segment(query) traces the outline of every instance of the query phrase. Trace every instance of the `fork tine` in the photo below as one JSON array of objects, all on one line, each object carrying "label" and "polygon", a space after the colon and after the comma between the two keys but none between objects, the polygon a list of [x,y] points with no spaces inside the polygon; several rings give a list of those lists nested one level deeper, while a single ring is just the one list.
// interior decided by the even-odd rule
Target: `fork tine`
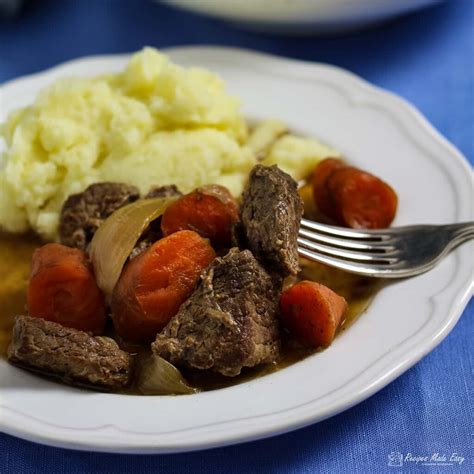
[{"label": "fork tine", "polygon": [[406,276],[406,272],[402,269],[398,269],[392,264],[371,264],[366,262],[362,263],[345,260],[339,258],[321,254],[318,254],[310,250],[300,247],[299,246],[298,252],[301,257],[350,272],[361,275],[375,277],[398,278]]},{"label": "fork tine", "polygon": [[327,234],[342,238],[370,240],[380,241],[385,239],[387,237],[380,231],[366,230],[362,231],[333,226],[312,221],[302,218],[300,222],[300,228],[307,229],[325,234]]},{"label": "fork tine", "polygon": [[360,239],[339,238],[328,234],[320,234],[320,233],[302,228],[299,231],[299,236],[306,239],[341,248],[371,252],[377,252],[381,254],[388,255],[389,252],[393,252],[396,248],[393,244],[392,240],[376,241],[371,241]]},{"label": "fork tine", "polygon": [[298,254],[305,258],[354,273],[368,276],[390,278],[399,278],[417,275],[432,268],[451,250],[462,243],[474,237],[474,222],[470,222],[442,225],[415,225],[386,229],[361,231],[331,226],[302,219],[298,240]]},{"label": "fork tine", "polygon": [[392,252],[391,256],[386,256],[382,253],[375,253],[373,254],[355,251],[352,251],[325,245],[299,237],[298,240],[298,245],[305,249],[307,249],[327,255],[344,259],[367,262],[377,263],[392,264],[397,261]]}]

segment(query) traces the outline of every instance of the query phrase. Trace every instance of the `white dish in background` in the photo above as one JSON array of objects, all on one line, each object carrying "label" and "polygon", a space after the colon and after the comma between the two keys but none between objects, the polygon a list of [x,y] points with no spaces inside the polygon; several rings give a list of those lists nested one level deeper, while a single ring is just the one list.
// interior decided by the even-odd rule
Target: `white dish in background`
[{"label": "white dish in background", "polygon": [[389,19],[412,11],[439,3],[444,0],[290,0],[160,0],[171,5],[191,11],[238,23],[253,30],[299,34],[320,34],[352,30]]},{"label": "white dish in background", "polygon": [[[455,250],[433,270],[415,278],[395,282],[380,291],[367,311],[326,350],[276,373],[229,388],[187,396],[164,396],[144,397],[97,393],[64,386],[13,367],[0,359],[0,429],[13,435],[43,443],[70,448],[115,452],[160,453],[202,449],[257,439],[289,431],[328,418],[364,400],[403,373],[442,341],[455,324],[472,294],[474,263],[472,259],[474,245],[473,241]],[[241,97],[245,114],[251,118],[279,117],[297,132],[317,137],[341,150],[349,161],[382,177],[393,185],[401,199],[395,225],[418,223],[446,223],[473,219],[472,171],[460,153],[434,130],[412,106],[391,94],[378,89],[348,72],[331,66],[282,59],[256,53],[226,48],[191,47],[168,50],[172,60],[185,65],[200,65],[219,73],[226,81],[231,92]],[[120,70],[129,58],[125,55],[86,58],[70,62],[45,72],[10,82],[0,88],[0,123],[9,111],[32,101],[40,89],[59,77],[75,75],[91,75]]]}]

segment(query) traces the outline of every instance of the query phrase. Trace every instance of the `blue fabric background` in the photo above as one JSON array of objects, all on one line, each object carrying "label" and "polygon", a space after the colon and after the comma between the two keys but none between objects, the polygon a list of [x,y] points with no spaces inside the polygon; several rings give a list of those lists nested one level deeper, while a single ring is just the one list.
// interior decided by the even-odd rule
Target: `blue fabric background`
[{"label": "blue fabric background", "polygon": [[[160,47],[183,44],[219,44],[246,47],[297,58],[332,63],[348,69],[379,85],[399,94],[415,104],[441,132],[474,163],[474,0],[452,0],[435,7],[362,32],[330,38],[297,38],[249,33],[218,21],[185,13],[143,0],[35,0],[27,2],[21,16],[15,20],[0,20],[0,82],[47,68],[63,61],[90,54],[128,52],[149,45]],[[465,458],[463,465],[440,468],[418,467],[424,471],[442,469],[446,472],[474,472],[473,439],[473,319],[474,305],[472,299],[459,323],[443,343],[418,364],[379,393],[343,414],[308,428],[267,440],[197,453],[160,456],[134,456],[85,453],[45,447],[0,434],[0,473],[152,472],[157,473],[231,473],[400,472],[388,466],[387,455],[393,451],[420,456],[457,453]],[[415,470],[414,463],[405,463],[404,470]]]}]

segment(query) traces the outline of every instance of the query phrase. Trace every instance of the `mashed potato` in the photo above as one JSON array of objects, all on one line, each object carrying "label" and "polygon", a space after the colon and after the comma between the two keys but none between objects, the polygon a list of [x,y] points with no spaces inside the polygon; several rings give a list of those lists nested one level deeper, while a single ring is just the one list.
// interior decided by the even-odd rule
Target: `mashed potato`
[{"label": "mashed potato", "polygon": [[295,136],[295,135],[288,134],[277,139],[262,162],[262,164],[268,165],[277,164],[284,171],[291,175],[294,179],[298,181],[305,178],[313,171],[316,164],[322,159],[329,157],[340,157],[340,153],[336,150],[326,146],[313,139]]},{"label": "mashed potato", "polygon": [[[57,240],[59,216],[62,204],[69,195],[79,192],[93,182],[118,181],[136,185],[144,193],[153,185],[176,184],[184,193],[206,183],[218,183],[227,186],[235,196],[240,194],[249,171],[257,160],[252,148],[246,145],[248,135],[246,123],[239,111],[239,101],[226,93],[223,82],[211,72],[197,68],[184,68],[174,64],[164,55],[151,48],[146,48],[133,56],[122,73],[91,78],[62,78],[40,93],[33,105],[13,113],[1,129],[8,148],[2,159],[4,167],[0,172],[0,227],[13,232],[22,232],[32,229],[48,240]],[[298,179],[314,166],[329,150],[313,140],[286,136],[275,142],[264,162],[280,164]]]}]

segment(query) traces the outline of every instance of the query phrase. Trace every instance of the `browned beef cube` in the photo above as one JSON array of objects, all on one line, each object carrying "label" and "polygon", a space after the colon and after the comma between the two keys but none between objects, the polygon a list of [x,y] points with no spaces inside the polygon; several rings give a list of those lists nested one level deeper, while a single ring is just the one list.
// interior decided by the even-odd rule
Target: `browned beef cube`
[{"label": "browned beef cube", "polygon": [[102,222],[116,210],[125,205],[135,201],[140,197],[139,191],[136,187],[121,183],[116,183],[104,182],[90,185],[84,192],[72,195],[65,201],[61,212],[59,230],[61,241],[64,245],[75,247],[85,250],[92,239],[93,235]]},{"label": "browned beef cube", "polygon": [[114,391],[127,386],[131,380],[132,359],[128,353],[120,349],[115,341],[106,337],[94,337],[82,331],[64,327],[59,324],[41,319],[27,316],[17,316],[14,325],[12,339],[8,352],[8,358],[11,363],[43,374],[60,378],[68,384],[90,387],[110,391]]},{"label": "browned beef cube", "polygon": [[290,176],[279,169],[276,165],[269,167],[261,165],[256,165],[251,172],[247,186],[243,194],[243,199],[241,207],[241,221],[236,233],[241,240],[241,244],[250,249],[256,257],[268,270],[276,272],[282,276],[295,275],[299,270],[297,244],[297,240],[300,222],[303,212],[303,203],[297,191],[297,184]]},{"label": "browned beef cube", "polygon": [[145,199],[157,198],[159,197],[164,198],[175,197],[179,197],[183,195],[176,185],[166,185],[162,186],[153,186],[145,196]]},{"label": "browned beef cube", "polygon": [[[134,258],[150,248],[154,243],[163,237],[160,226],[161,222],[161,217],[151,223],[150,227],[141,237],[132,251],[129,257],[130,260]],[[174,197],[178,198],[183,195],[175,185],[167,185],[163,186],[153,186],[145,196],[145,199],[160,198],[169,198]]]},{"label": "browned beef cube", "polygon": [[277,314],[278,294],[269,275],[248,250],[242,251],[233,248],[226,256],[217,258],[203,274],[197,290],[181,307],[152,345],[152,351],[176,365],[200,369],[208,369],[229,376],[238,375],[243,367],[249,367],[274,361],[279,355],[279,332]]}]

